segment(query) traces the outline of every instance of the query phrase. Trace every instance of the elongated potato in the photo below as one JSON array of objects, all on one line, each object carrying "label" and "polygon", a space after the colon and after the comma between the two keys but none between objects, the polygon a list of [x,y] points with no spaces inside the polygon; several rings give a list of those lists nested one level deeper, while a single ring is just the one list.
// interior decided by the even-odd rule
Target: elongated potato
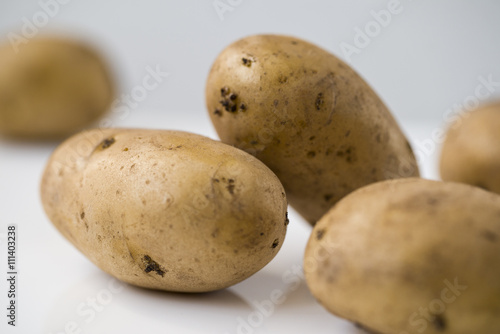
[{"label": "elongated potato", "polygon": [[114,89],[110,71],[100,56],[90,47],[79,42],[56,38],[32,38],[25,44],[20,44],[18,52],[8,44],[0,46],[0,133],[8,136],[28,138],[57,138],[69,135],[91,124],[108,110],[114,97]]},{"label": "elongated potato", "polygon": [[445,141],[442,148],[440,168],[442,180],[451,181],[467,183],[473,185],[498,193],[500,192],[500,102],[484,106],[466,114],[449,128]]},{"label": "elongated potato", "polygon": [[277,177],[261,162],[244,152],[202,136],[176,131],[108,129],[84,132],[71,137],[53,153],[44,173],[41,188],[42,201],[47,215],[61,233],[94,263],[103,270],[125,282],[146,288],[187,292],[202,292],[225,288],[246,278],[258,271],[274,257],[283,243],[287,224],[286,211],[287,205],[284,190]]},{"label": "elongated potato", "polygon": [[385,179],[418,176],[418,168],[411,148],[388,109],[374,92],[355,71],[335,56],[316,46],[296,38],[272,35],[259,35],[245,38],[230,45],[218,56],[209,74],[206,86],[206,104],[212,121],[221,140],[253,154],[273,170],[283,183],[290,203],[305,219],[314,224],[329,208],[345,195],[364,185]]},{"label": "elongated potato", "polygon": [[412,178],[380,182],[360,189],[345,197],[321,219],[314,228],[306,249],[304,267],[308,286],[319,302],[334,314],[358,323],[376,332],[387,334],[468,334],[472,333],[491,334],[500,333],[500,227],[500,196],[465,184],[439,182]]}]

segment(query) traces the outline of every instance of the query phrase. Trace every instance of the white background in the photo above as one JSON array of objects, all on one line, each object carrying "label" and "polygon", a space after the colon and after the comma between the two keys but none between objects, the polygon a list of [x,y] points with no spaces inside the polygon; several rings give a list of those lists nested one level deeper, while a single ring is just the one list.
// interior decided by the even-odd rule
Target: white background
[{"label": "white background", "polygon": [[[373,13],[387,8],[389,1],[307,1],[221,0],[235,5],[219,16],[212,1],[174,1],[72,0],[57,9],[47,23],[40,27],[38,34],[56,33],[76,36],[96,45],[107,58],[117,76],[120,93],[127,94],[142,81],[148,67],[159,67],[170,73],[169,77],[127,116],[113,119],[114,126],[149,127],[187,130],[216,138],[204,107],[204,85],[211,63],[224,47],[238,38],[257,33],[278,33],[292,35],[309,40],[347,60],[374,87],[390,108],[413,143],[425,177],[438,178],[436,167],[440,141],[435,131],[445,128],[464,103],[474,104],[476,90],[482,78],[500,82],[500,1],[416,0],[400,0],[400,11],[364,45],[349,60],[340,47],[347,44],[355,46],[356,31],[373,25]],[[7,333],[112,333],[131,333],[151,331],[165,333],[237,333],[241,319],[258,324],[241,333],[361,333],[354,326],[331,315],[321,308],[310,295],[299,274],[295,285],[282,279],[299,264],[311,228],[293,212],[286,241],[277,257],[263,270],[244,282],[220,292],[198,295],[186,295],[149,291],[123,285],[119,292],[108,287],[111,278],[96,268],[59,235],[44,215],[39,198],[40,173],[56,143],[14,142],[0,137],[0,309],[5,310],[7,286],[3,277],[6,270],[5,232],[7,224],[17,224],[19,229],[19,270],[18,327],[13,329],[6,325],[5,311],[0,312],[0,333]],[[12,33],[21,35],[24,20],[32,21],[43,9],[37,1],[0,1],[0,38],[5,44]],[[272,314],[259,315],[254,303],[268,300],[274,288],[284,291],[287,297],[283,304],[274,306]],[[500,86],[496,85],[481,102],[500,97]],[[98,306],[93,316],[86,304],[96,297]]]}]

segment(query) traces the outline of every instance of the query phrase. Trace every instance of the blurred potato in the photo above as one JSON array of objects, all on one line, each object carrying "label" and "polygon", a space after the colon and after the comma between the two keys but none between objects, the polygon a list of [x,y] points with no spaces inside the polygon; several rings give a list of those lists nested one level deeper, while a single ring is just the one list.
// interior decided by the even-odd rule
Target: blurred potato
[{"label": "blurred potato", "polygon": [[114,91],[110,72],[103,60],[92,48],[77,41],[55,38],[33,38],[17,51],[8,44],[0,46],[0,133],[11,137],[34,138],[59,138],[73,133],[91,124],[108,110],[114,97]]}]

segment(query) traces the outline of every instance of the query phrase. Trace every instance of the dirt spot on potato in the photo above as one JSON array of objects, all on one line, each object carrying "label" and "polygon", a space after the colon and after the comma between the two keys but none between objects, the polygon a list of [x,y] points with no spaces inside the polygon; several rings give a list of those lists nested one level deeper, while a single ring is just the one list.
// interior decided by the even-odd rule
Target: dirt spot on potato
[{"label": "dirt spot on potato", "polygon": [[354,147],[350,146],[343,150],[338,150],[336,154],[337,156],[338,157],[345,158],[346,162],[351,163],[353,163],[357,161],[356,151]]},{"label": "dirt spot on potato", "polygon": [[290,225],[289,224],[288,212],[286,212],[285,219],[285,221],[284,225],[286,226]]},{"label": "dirt spot on potato", "polygon": [[307,157],[310,158],[314,158],[316,156],[316,152],[314,151],[310,151],[307,153]]},{"label": "dirt spot on potato", "polygon": [[144,272],[148,273],[153,271],[157,274],[163,277],[166,271],[166,270],[163,269],[158,263],[151,259],[151,257],[147,255],[144,255],[143,259],[143,263],[145,266]]},{"label": "dirt spot on potato", "polygon": [[255,61],[256,60],[252,57],[243,57],[242,60],[242,64],[245,66],[250,68]]},{"label": "dirt spot on potato", "polygon": [[234,180],[229,178],[228,183],[227,187],[226,187],[231,195],[235,194],[234,193],[235,186],[234,184]]},{"label": "dirt spot on potato", "polygon": [[231,91],[231,89],[225,86],[226,87],[221,88],[221,98],[223,98],[219,101],[223,108],[228,112],[234,113],[238,111],[239,110],[246,110],[246,104],[242,102],[237,93]]},{"label": "dirt spot on potato", "polygon": [[329,200],[333,198],[333,194],[326,194],[323,196],[324,200],[328,202]]},{"label": "dirt spot on potato", "polygon": [[105,139],[98,144],[94,150],[94,152],[99,151],[101,151],[108,148],[115,143],[115,139],[112,137],[110,137]]},{"label": "dirt spot on potato", "polygon": [[272,244],[271,247],[272,248],[274,249],[275,248],[279,245],[279,239],[275,239]]},{"label": "dirt spot on potato", "polygon": [[278,80],[279,83],[282,84],[286,83],[288,81],[288,77],[283,75],[279,75]]},{"label": "dirt spot on potato", "polygon": [[441,315],[437,315],[432,322],[435,328],[439,331],[445,331],[447,327],[445,318]]},{"label": "dirt spot on potato", "polygon": [[316,110],[321,110],[321,108],[324,104],[324,102],[323,93],[319,93],[316,98],[315,102],[315,106]]},{"label": "dirt spot on potato", "polygon": [[488,230],[484,230],[481,234],[482,237],[491,242],[496,243],[498,239],[498,235],[497,234],[493,232]]},{"label": "dirt spot on potato", "polygon": [[214,115],[221,117],[222,115],[222,111],[219,109],[215,109],[214,113],[213,111]]},{"label": "dirt spot on potato", "polygon": [[325,230],[321,229],[317,231],[316,234],[316,238],[319,242],[324,236],[325,232]]},{"label": "dirt spot on potato", "polygon": [[80,215],[80,218],[83,220],[85,217],[85,213],[83,210]]}]

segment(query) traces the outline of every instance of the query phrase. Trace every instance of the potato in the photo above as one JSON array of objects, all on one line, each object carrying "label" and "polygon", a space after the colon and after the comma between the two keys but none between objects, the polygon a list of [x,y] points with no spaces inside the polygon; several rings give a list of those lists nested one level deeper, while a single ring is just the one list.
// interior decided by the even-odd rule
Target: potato
[{"label": "potato", "polygon": [[500,192],[500,102],[484,106],[466,114],[455,122],[449,129],[442,148],[440,167],[441,176],[443,180],[467,183],[473,185],[498,193]]},{"label": "potato", "polygon": [[12,137],[37,138],[57,138],[71,134],[89,125],[105,112],[110,107],[113,97],[113,84],[107,67],[93,49],[76,41],[52,38],[35,38],[20,47],[17,53],[10,45],[0,46],[0,133]]},{"label": "potato", "polygon": [[368,85],[347,65],[330,53],[305,41],[292,37],[269,35],[258,35],[242,39],[227,47],[217,58],[210,72],[206,85],[206,104],[212,121],[221,140],[254,155],[274,171],[285,187],[290,204],[308,221],[313,224],[333,205],[345,195],[362,186],[381,180],[403,177],[418,176],[418,170],[411,147],[387,108]]},{"label": "potato", "polygon": [[278,179],[264,164],[246,153],[229,146],[202,136],[176,131],[117,129],[96,130],[76,134],[62,144],[52,155],[44,173],[41,188],[41,197],[46,213],[57,229],[97,266],[124,282],[147,288],[185,292],[203,292],[225,288],[241,281],[258,271],[275,256],[283,243],[288,222],[286,211],[287,205],[284,190]]},{"label": "potato", "polygon": [[376,332],[387,334],[422,334],[439,333],[468,334],[472,333],[491,334],[500,333],[500,223],[500,196],[468,185],[457,183],[446,183],[413,178],[380,182],[364,187],[347,196],[328,212],[316,225],[308,242],[304,260],[304,269],[308,286],[320,303],[334,314],[358,323]]}]

